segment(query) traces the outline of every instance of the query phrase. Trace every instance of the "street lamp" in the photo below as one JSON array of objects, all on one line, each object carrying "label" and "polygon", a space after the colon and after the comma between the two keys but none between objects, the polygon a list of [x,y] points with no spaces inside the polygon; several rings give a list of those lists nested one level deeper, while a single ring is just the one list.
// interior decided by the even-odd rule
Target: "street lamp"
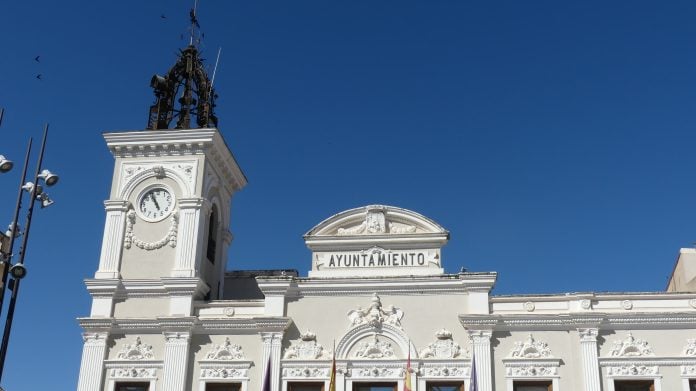
[{"label": "street lamp", "polygon": [[[5,286],[9,286],[11,290],[11,297],[8,307],[0,348],[0,381],[2,378],[14,313],[21,280],[28,273],[24,263],[35,202],[39,201],[42,208],[49,206],[54,203],[44,191],[40,183],[42,181],[48,187],[55,185],[60,178],[48,170],[42,168],[48,130],[48,123],[44,128],[43,138],[33,181],[26,181],[27,166],[33,140],[29,141],[19,188],[14,218],[7,233],[0,236],[0,259],[2,263],[2,288],[0,294],[0,311],[4,300]],[[18,227],[18,220],[23,196],[25,191],[29,194],[29,204],[27,212],[24,232],[20,233]],[[13,249],[14,243],[18,236],[22,236],[18,262],[12,266]],[[7,284],[8,275],[12,276],[11,284]]]},{"label": "street lamp", "polygon": [[0,173],[4,173],[8,172],[13,168],[14,164],[12,160],[7,159],[4,155],[0,155]]}]

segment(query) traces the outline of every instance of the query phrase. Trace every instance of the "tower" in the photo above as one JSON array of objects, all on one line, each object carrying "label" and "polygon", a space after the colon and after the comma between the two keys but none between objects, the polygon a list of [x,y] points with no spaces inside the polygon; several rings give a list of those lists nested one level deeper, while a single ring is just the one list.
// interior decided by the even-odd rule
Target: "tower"
[{"label": "tower", "polygon": [[103,134],[107,145],[116,160],[109,199],[105,201],[106,220],[98,269],[93,279],[86,280],[87,288],[93,299],[90,317],[81,319],[85,341],[78,391],[113,389],[114,384],[104,386],[104,359],[119,359],[106,352],[107,344],[125,334],[124,327],[157,329],[166,339],[163,349],[163,390],[183,390],[186,379],[186,360],[193,321],[193,305],[195,300],[210,300],[219,298],[223,288],[227,250],[233,238],[229,230],[231,201],[233,194],[247,184],[245,177],[218,129],[214,109],[215,92],[195,46],[191,45],[181,51],[175,64],[165,76],[154,75],[151,82],[157,100],[150,108],[147,130]]}]

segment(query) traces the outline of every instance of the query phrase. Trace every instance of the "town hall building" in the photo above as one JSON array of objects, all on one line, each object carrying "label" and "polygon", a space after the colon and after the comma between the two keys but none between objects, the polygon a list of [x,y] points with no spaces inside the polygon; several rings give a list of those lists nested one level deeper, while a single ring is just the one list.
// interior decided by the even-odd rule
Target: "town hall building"
[{"label": "town hall building", "polygon": [[94,276],[84,282],[93,301],[89,314],[79,319],[85,339],[77,391],[259,391],[267,378],[271,391],[328,391],[334,360],[336,391],[401,391],[409,378],[412,391],[468,391],[474,371],[478,391],[696,391],[696,263],[696,249],[682,249],[668,291],[631,293],[587,293],[493,296],[497,275],[492,271],[444,273],[441,250],[449,241],[449,232],[434,220],[415,211],[384,205],[367,205],[335,214],[306,232],[308,276],[292,270],[226,271],[227,252],[232,240],[229,224],[231,199],[248,181],[218,129],[214,109],[215,94],[194,45],[187,47],[167,75],[152,77],[155,98],[147,129],[103,134],[115,161],[112,184],[106,209],[102,248]]}]

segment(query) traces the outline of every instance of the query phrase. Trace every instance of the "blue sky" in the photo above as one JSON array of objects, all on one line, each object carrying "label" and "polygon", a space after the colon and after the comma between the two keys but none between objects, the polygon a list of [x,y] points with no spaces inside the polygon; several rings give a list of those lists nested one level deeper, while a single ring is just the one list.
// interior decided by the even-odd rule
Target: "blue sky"
[{"label": "blue sky", "polygon": [[[223,47],[216,82],[220,127],[251,183],[233,199],[231,268],[296,268],[305,276],[311,257],[300,236],[330,214],[375,202],[412,209],[436,220],[452,233],[442,257],[446,270],[499,271],[495,294],[589,291],[663,291],[680,247],[691,247],[696,239],[695,112],[696,106],[696,3],[689,1],[654,2],[462,1],[203,1],[198,15],[206,35],[202,48],[211,65],[218,47]],[[74,319],[88,314],[90,300],[81,280],[94,275],[98,262],[104,218],[102,201],[108,196],[113,161],[101,137],[102,131],[143,129],[153,97],[148,82],[153,73],[164,73],[172,65],[186,27],[189,2],[164,0],[95,2],[37,0],[2,4],[3,54],[0,58],[0,106],[7,110],[0,132],[0,153],[21,161],[28,136],[39,138],[44,121],[52,124],[45,166],[61,174],[61,183],[48,191],[57,204],[36,213],[26,260],[30,275],[23,282],[3,384],[7,390],[75,389],[81,354],[80,331]],[[0,176],[0,226],[10,222],[19,171]]]}]

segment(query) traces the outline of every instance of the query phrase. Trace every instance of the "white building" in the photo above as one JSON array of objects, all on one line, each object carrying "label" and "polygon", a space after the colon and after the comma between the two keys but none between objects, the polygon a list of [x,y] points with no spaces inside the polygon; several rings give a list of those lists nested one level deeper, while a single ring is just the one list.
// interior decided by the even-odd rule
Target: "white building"
[{"label": "white building", "polygon": [[696,390],[696,294],[690,293],[696,285],[696,250],[683,249],[668,292],[493,296],[491,291],[496,281],[496,272],[444,274],[441,264],[441,249],[449,239],[448,231],[434,221],[415,212],[390,206],[374,205],[344,211],[321,222],[305,235],[310,271],[306,278],[291,270],[230,272],[224,270],[232,234],[228,231],[231,197],[245,186],[247,180],[217,129],[205,127],[193,129],[151,130],[104,134],[105,140],[116,161],[107,209],[101,257],[94,277],[85,282],[93,301],[90,316],[78,319],[85,333],[78,391],[185,391],[260,390],[268,367],[272,391],[328,391],[332,359],[336,357],[336,391],[389,391],[403,388],[406,375],[410,377],[413,391],[468,391],[474,356],[479,391],[607,391],[634,390],[679,391]]}]

